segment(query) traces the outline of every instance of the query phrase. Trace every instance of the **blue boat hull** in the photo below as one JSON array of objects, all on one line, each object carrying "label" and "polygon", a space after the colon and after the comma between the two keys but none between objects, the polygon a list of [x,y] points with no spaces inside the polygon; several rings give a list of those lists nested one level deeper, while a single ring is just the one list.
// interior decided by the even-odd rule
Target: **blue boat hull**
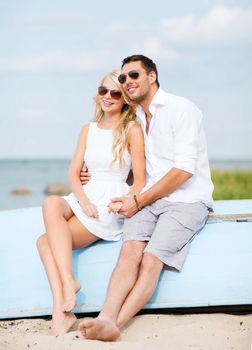
[{"label": "blue boat hull", "polygon": [[[167,269],[162,272],[156,291],[150,301],[145,307],[149,309],[160,308],[203,307],[208,306],[245,305],[252,304],[252,223],[243,218],[241,223],[234,220],[226,221],[221,219],[211,220],[192,242],[189,255],[181,273]],[[0,255],[1,259],[0,270],[0,318],[10,318],[51,315],[51,296],[46,275],[41,264],[36,248],[36,241],[39,235],[45,231],[40,207],[0,212]],[[95,312],[100,310],[104,301],[109,278],[116,263],[120,248],[122,242],[107,242],[101,241],[91,246],[73,253],[73,266],[75,275],[82,285],[82,289],[78,294],[78,304],[74,312],[83,313]],[[252,213],[252,200],[240,200],[238,201],[217,201],[214,206],[215,214],[243,214]]]}]

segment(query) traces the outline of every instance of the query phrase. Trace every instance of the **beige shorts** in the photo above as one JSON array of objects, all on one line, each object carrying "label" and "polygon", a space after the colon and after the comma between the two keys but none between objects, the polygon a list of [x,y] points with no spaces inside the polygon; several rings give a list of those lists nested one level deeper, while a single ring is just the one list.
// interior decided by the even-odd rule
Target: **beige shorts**
[{"label": "beige shorts", "polygon": [[145,207],[130,218],[126,218],[124,222],[123,233],[123,241],[132,240],[149,242],[143,251],[151,253],[162,261],[165,265],[181,270],[189,250],[190,243],[196,234],[204,227],[210,210],[202,202],[188,203],[174,202],[169,202],[163,199],[160,199]]}]

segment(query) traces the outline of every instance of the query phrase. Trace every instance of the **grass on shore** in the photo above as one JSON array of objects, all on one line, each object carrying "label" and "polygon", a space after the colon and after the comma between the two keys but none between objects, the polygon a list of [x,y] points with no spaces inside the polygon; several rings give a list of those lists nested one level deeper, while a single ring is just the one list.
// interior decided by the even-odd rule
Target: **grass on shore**
[{"label": "grass on shore", "polygon": [[215,189],[213,195],[214,200],[240,199],[252,199],[252,171],[246,170],[231,170],[233,171],[212,170],[211,172],[212,180],[214,184]]}]

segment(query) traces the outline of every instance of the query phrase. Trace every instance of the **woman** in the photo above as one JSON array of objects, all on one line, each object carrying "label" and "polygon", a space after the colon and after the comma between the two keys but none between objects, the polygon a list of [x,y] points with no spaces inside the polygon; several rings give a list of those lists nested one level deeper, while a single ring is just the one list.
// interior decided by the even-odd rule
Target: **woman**
[{"label": "woman", "polygon": [[[117,196],[139,194],[145,183],[145,171],[144,142],[141,128],[135,121],[135,107],[128,99],[118,82],[119,71],[113,71],[102,79],[101,85],[98,89],[98,94],[95,98],[96,106],[93,122],[83,126],[69,170],[69,179],[73,193],[66,197],[48,196],[43,203],[43,213],[46,233],[39,237],[37,244],[40,256],[47,274],[53,297],[52,327],[51,334],[57,335],[66,333],[77,319],[71,311],[76,306],[76,294],[81,288],[80,284],[72,274],[72,249],[78,249],[86,246],[100,239],[111,240],[119,240],[122,232],[123,218],[116,213],[119,209],[118,203],[110,203],[110,198]],[[79,177],[83,163],[83,159],[91,175],[91,179],[87,185],[82,186]],[[131,168],[133,173],[133,184],[130,188],[125,182]]]}]

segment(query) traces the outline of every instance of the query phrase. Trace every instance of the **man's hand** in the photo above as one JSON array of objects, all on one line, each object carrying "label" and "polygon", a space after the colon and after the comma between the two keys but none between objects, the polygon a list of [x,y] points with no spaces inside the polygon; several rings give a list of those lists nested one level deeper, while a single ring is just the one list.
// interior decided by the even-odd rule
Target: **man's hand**
[{"label": "man's hand", "polygon": [[126,217],[130,217],[134,215],[138,210],[135,202],[133,197],[131,196],[127,196],[125,197],[120,197],[114,198],[110,201],[113,203],[121,202],[122,204],[121,208],[119,209],[118,213]]},{"label": "man's hand", "polygon": [[84,165],[86,164],[84,164],[82,169],[80,173],[80,180],[82,185],[86,185],[89,181],[91,177],[86,166]]}]

